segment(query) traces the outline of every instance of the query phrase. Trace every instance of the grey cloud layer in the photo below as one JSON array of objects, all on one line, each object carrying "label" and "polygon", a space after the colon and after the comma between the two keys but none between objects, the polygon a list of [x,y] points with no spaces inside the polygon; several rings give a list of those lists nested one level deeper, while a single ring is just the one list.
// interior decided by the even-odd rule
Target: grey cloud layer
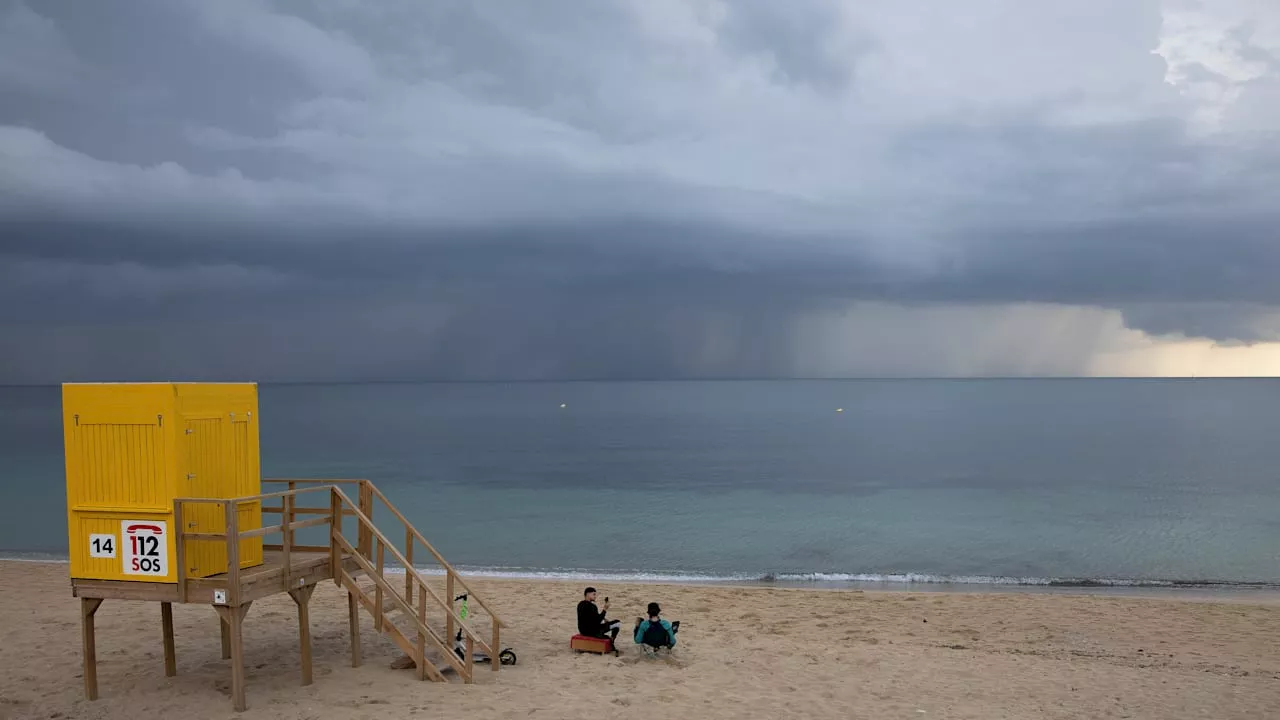
[{"label": "grey cloud layer", "polygon": [[[47,350],[69,344],[100,351],[112,341],[98,323],[129,324],[150,343],[173,337],[272,347],[280,375],[293,363],[301,375],[608,376],[788,374],[796,367],[798,323],[858,301],[901,303],[1056,303],[1119,308],[1133,327],[1243,341],[1279,338],[1268,314],[1280,301],[1279,184],[1280,38],[1243,26],[1233,36],[1247,69],[1182,61],[1183,87],[1165,82],[1172,66],[1154,53],[1174,14],[1204,10],[1194,3],[939,3],[925,15],[893,3],[629,1],[599,2],[224,2],[38,3],[0,0],[0,332]],[[327,329],[388,356],[373,362],[308,339]],[[0,371],[24,376],[39,359],[8,359]],[[1262,3],[1247,18],[1280,16]]]}]

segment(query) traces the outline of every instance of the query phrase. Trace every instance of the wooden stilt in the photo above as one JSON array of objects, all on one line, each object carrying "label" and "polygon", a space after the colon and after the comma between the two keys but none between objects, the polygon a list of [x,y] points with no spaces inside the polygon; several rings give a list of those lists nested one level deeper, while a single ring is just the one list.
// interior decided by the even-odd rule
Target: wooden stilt
[{"label": "wooden stilt", "polygon": [[176,657],[173,625],[172,604],[168,602],[162,602],[161,607],[163,638],[165,673],[166,677],[172,677],[177,675],[176,662]]},{"label": "wooden stilt", "polygon": [[302,686],[311,685],[313,680],[311,639],[309,625],[309,601],[315,589],[316,585],[309,585],[304,587],[293,590],[289,593],[297,605],[300,638],[302,679]]},{"label": "wooden stilt", "polygon": [[351,643],[352,667],[359,667],[361,663],[361,649],[358,600],[353,592],[348,592],[349,619]]},{"label": "wooden stilt", "polygon": [[246,681],[245,674],[243,642],[243,621],[252,603],[246,603],[237,607],[215,606],[219,614],[225,621],[229,628],[231,651],[232,691],[233,707],[235,711],[240,712],[247,709],[245,686]]},{"label": "wooden stilt", "polygon": [[219,612],[220,618],[220,624],[222,659],[231,659],[231,650],[230,627],[226,619]]},{"label": "wooden stilt", "polygon": [[98,694],[96,663],[95,614],[102,603],[102,599],[90,598],[82,598],[81,606],[83,641],[83,674],[86,700],[97,700]]}]

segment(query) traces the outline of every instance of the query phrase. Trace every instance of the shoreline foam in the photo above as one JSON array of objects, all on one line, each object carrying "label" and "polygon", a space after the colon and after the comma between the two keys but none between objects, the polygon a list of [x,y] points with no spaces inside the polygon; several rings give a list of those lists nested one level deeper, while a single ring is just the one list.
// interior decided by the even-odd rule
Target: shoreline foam
[{"label": "shoreline foam", "polygon": [[[612,582],[632,584],[715,585],[758,587],[793,587],[823,589],[930,591],[935,592],[1003,592],[1020,590],[1029,592],[1124,591],[1166,591],[1170,594],[1275,594],[1280,598],[1280,583],[1256,581],[1160,579],[1106,577],[1090,578],[981,575],[953,575],[907,572],[897,573],[788,572],[772,573],[709,573],[672,571],[560,568],[532,568],[455,565],[458,571],[470,577],[499,580]],[[66,556],[52,553],[0,552],[0,561],[36,563],[68,564]],[[444,573],[439,567],[416,567],[421,575],[438,576]],[[399,567],[388,567],[388,574],[404,573]]]}]

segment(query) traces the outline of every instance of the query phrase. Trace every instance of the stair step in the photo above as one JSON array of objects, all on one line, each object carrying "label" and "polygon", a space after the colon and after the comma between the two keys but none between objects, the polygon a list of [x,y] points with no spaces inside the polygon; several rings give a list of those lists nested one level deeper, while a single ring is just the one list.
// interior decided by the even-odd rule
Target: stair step
[{"label": "stair step", "polygon": [[[418,631],[415,623],[407,622],[403,620],[403,615],[392,617],[384,614],[383,621],[384,625],[389,626],[393,626],[407,638],[416,644]],[[443,638],[452,646],[452,639],[445,637],[446,629],[429,623],[428,627],[434,631],[439,637]],[[429,640],[427,650],[429,653],[433,651],[433,644]]]},{"label": "stair step", "polygon": [[[411,653],[416,650],[416,634],[410,635],[390,623],[386,623],[381,634],[390,639],[405,655],[411,663],[410,667],[416,667],[416,663],[413,663]],[[425,650],[428,666],[435,670],[435,678],[442,681],[448,679],[444,677],[444,668],[452,669],[451,664],[440,656],[438,649],[428,644]]]},{"label": "stair step", "polygon": [[[412,669],[416,669],[416,663],[413,658],[408,655],[403,655],[391,663],[391,668],[399,670]],[[454,667],[449,662],[436,660],[428,658],[429,664],[435,668],[437,672],[442,675],[454,672]]]},{"label": "stair step", "polygon": [[[384,614],[380,634],[390,639],[412,661],[412,654],[416,652],[417,636],[416,622],[406,621],[404,613],[394,615]],[[429,665],[428,676],[439,681],[446,681],[445,671],[458,672],[453,662],[459,662],[451,652],[451,641],[446,640],[449,649],[443,651],[430,640],[424,648]],[[372,591],[361,600],[362,605],[370,617],[374,600]],[[441,639],[445,633],[442,629],[429,625]],[[407,629],[401,625],[408,625]]]}]

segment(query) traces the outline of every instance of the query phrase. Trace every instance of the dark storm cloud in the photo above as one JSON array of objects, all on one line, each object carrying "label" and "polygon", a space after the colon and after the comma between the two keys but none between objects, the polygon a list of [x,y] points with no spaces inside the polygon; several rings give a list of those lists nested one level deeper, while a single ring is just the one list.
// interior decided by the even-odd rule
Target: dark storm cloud
[{"label": "dark storm cloud", "polygon": [[1228,301],[1195,303],[1172,302],[1155,305],[1147,303],[1122,308],[1127,324],[1158,334],[1184,334],[1192,336],[1217,337],[1222,345],[1248,345],[1255,342],[1280,338],[1280,324],[1272,308],[1275,302],[1270,305]]},{"label": "dark storm cloud", "polygon": [[[1250,342],[1276,338],[1280,151],[1275,150],[1275,49],[1232,28],[1236,65],[1176,50],[1196,44],[1162,29],[1158,2],[1001,5],[937,6],[930,22],[888,4],[647,2],[509,4],[497,2],[227,2],[37,3],[0,0],[0,329],[12,351],[0,361],[0,380],[172,372],[307,377],[620,377],[773,375],[794,373],[806,321],[847,311],[853,301],[917,306],[1041,303],[1118,308],[1132,328]],[[852,358],[876,341],[855,337]]]}]

